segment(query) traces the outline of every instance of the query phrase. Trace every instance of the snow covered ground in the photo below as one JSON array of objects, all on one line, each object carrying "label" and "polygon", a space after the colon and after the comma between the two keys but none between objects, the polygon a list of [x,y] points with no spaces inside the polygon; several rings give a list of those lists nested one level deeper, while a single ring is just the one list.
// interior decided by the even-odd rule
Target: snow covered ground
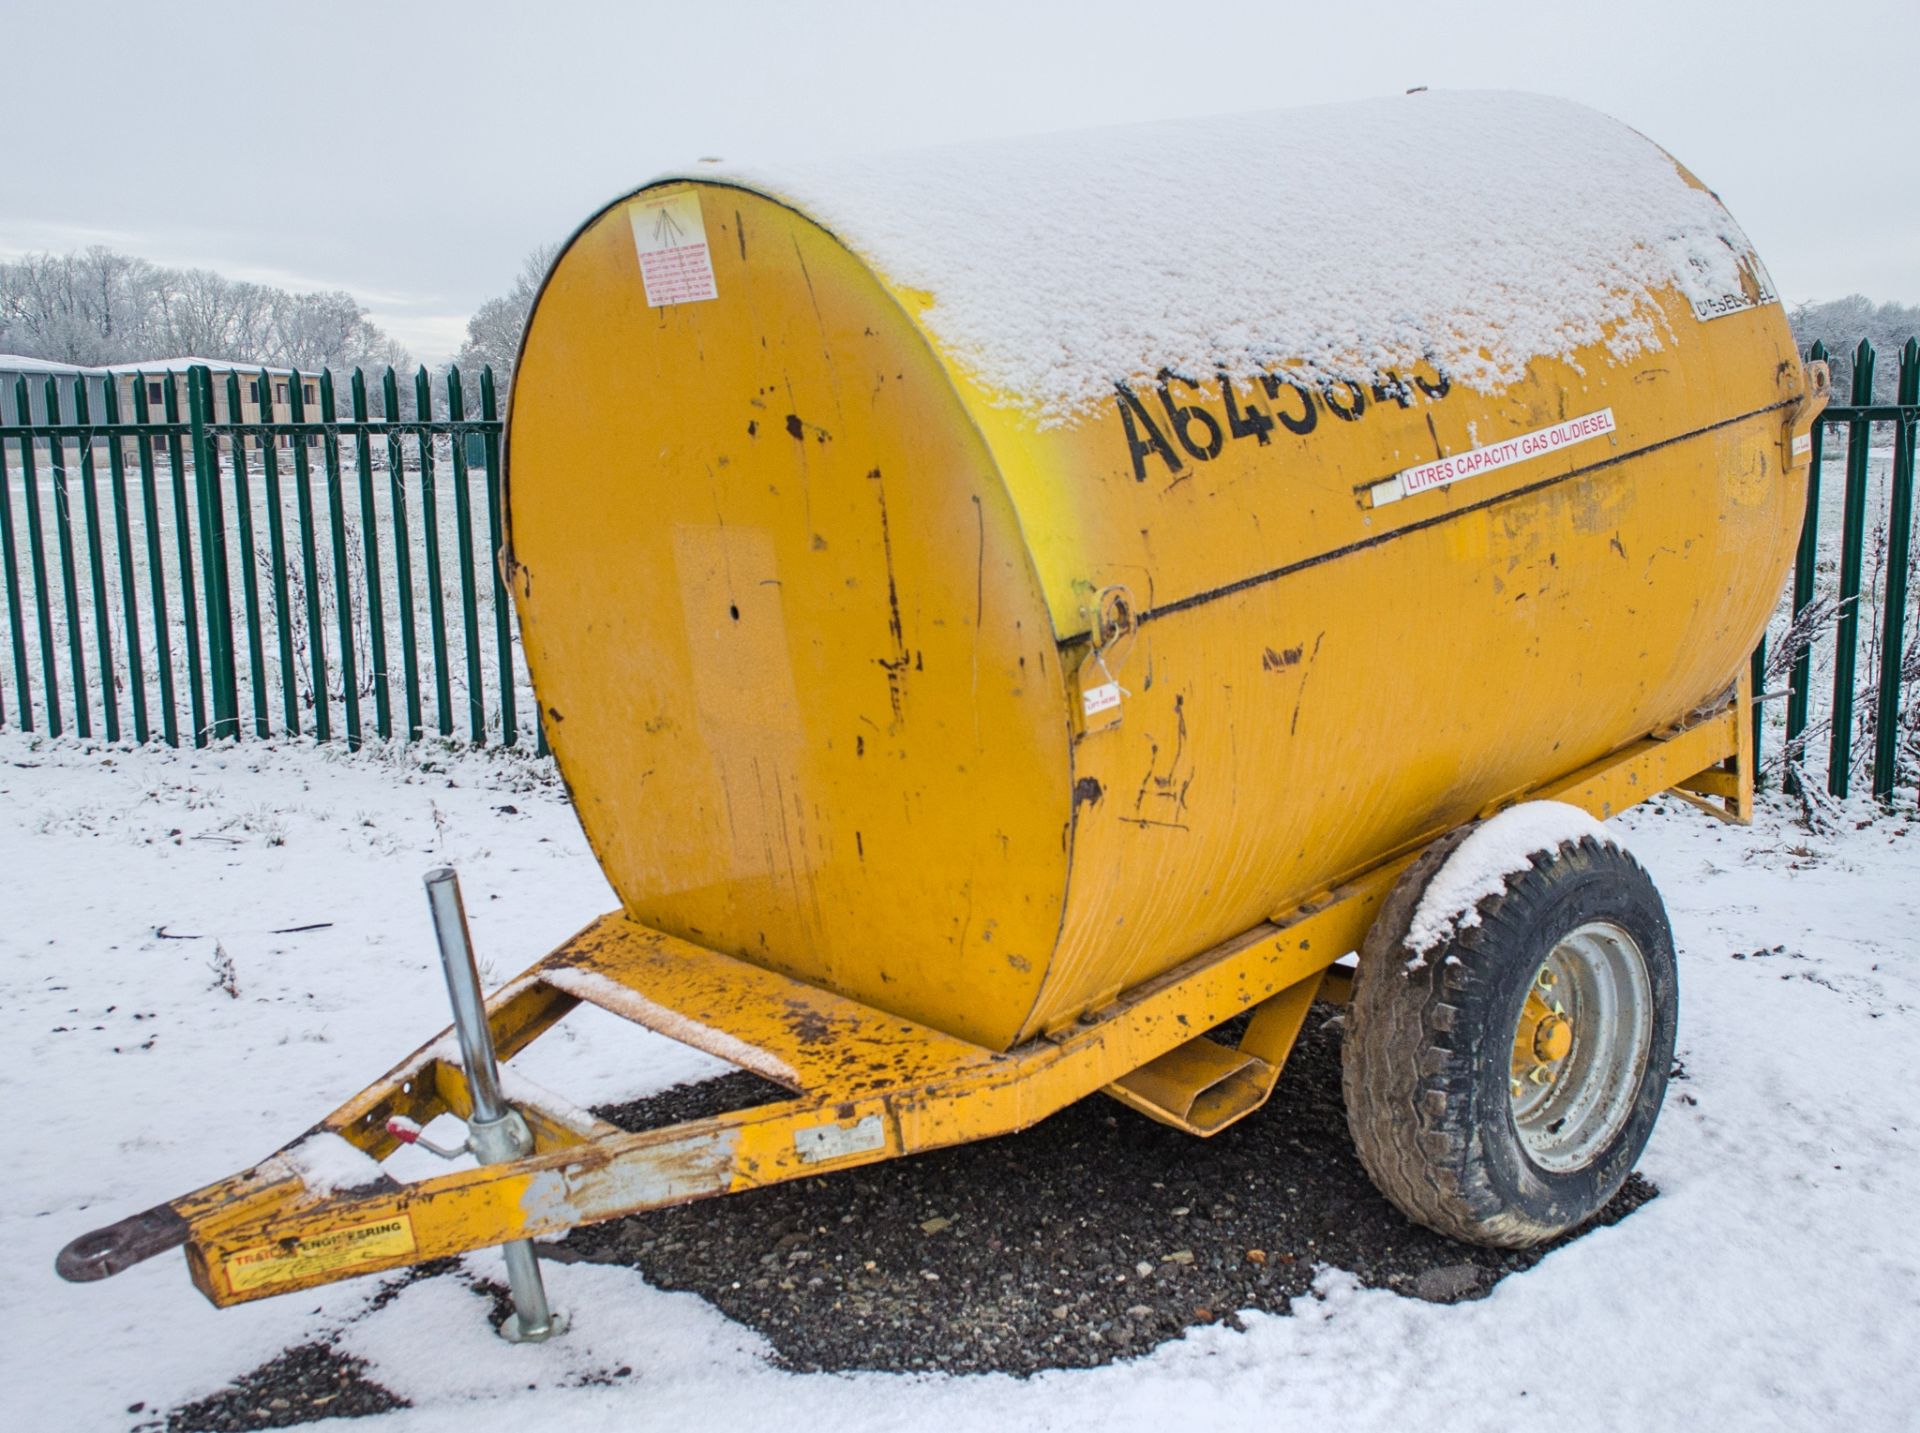
[{"label": "snow covered ground", "polygon": [[[1485,1428],[1538,1420],[1560,1429],[1920,1427],[1920,1248],[1910,1221],[1920,1202],[1920,842],[1909,797],[1896,817],[1859,802],[1840,835],[1808,836],[1773,806],[1750,831],[1722,827],[1687,809],[1636,812],[1610,826],[1651,869],[1668,900],[1683,959],[1679,1079],[1642,1167],[1662,1196],[1500,1283],[1485,1300],[1442,1307],[1362,1288],[1333,1268],[1287,1318],[1248,1313],[1244,1333],[1215,1324],[1126,1364],[1032,1378],[790,1375],[769,1362],[766,1344],[692,1295],[660,1293],[617,1266],[549,1266],[549,1291],[575,1328],[548,1346],[505,1346],[461,1278],[423,1278],[374,1309],[375,1278],[216,1313],[170,1254],[100,1285],[65,1286],[52,1273],[53,1254],[71,1237],[247,1165],[302,1129],[445,1021],[419,875],[445,862],[461,869],[477,944],[495,979],[507,978],[613,902],[548,767],[520,757],[413,750],[359,753],[267,742],[205,752],[87,748],[0,733],[0,986],[16,1035],[0,1073],[11,1137],[0,1170],[0,1297],[14,1316],[0,1347],[0,1409],[11,1429],[125,1429],[214,1390],[289,1346],[332,1337],[414,1407],[373,1420],[400,1430],[804,1425],[823,1430],[920,1426],[1141,1429],[1228,1418],[1263,1428]],[[715,1062],[613,1022],[571,1021],[516,1065],[583,1104],[629,1097],[718,1071]]]}]

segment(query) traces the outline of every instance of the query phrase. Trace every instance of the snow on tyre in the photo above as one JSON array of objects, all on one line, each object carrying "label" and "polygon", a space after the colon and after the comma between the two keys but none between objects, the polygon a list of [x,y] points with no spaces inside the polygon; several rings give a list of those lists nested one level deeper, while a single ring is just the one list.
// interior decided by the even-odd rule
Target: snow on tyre
[{"label": "snow on tyre", "polygon": [[1436,842],[1408,869],[1380,911],[1359,956],[1343,1048],[1343,1088],[1352,1138],[1374,1184],[1413,1220],[1457,1239],[1519,1248],[1553,1238],[1596,1214],[1622,1186],[1652,1132],[1666,1088],[1675,1038],[1678,978],[1671,932],[1661,898],[1646,872],[1588,814],[1566,804],[1527,802]]}]

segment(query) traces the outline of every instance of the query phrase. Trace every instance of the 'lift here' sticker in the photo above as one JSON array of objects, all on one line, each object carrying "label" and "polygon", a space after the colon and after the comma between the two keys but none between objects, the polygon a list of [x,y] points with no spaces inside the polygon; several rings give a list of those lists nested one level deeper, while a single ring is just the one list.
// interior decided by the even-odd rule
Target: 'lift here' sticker
[{"label": "'lift here' sticker", "polygon": [[1410,468],[1371,486],[1371,504],[1376,507],[1566,448],[1615,432],[1616,424],[1611,407],[1478,448]]},{"label": "'lift here' sticker", "polygon": [[718,298],[698,192],[683,190],[666,196],[635,199],[627,207],[648,306],[657,307]]}]

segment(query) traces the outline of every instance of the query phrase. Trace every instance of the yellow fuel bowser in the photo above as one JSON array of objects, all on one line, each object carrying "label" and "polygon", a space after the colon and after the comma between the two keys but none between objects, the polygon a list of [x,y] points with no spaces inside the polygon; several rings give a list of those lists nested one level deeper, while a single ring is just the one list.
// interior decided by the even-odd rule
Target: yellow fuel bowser
[{"label": "yellow fuel bowser", "polygon": [[[1713,195],[1647,139],[1580,107],[1523,96],[1417,94],[1401,100],[1025,140],[770,174],[699,165],[626,194],[587,222],[557,258],[530,320],[508,407],[505,570],[548,739],[588,838],[621,903],[336,1111],[262,1164],[69,1245],[61,1272],[89,1279],[182,1244],[196,1285],[220,1305],[1015,1130],[1103,1089],[1145,1115],[1208,1136],[1262,1106],[1313,999],[1353,999],[1345,1056],[1350,1121],[1368,1171],[1410,1216],[1463,1239],[1530,1244],[1590,1217],[1624,1180],[1657,1115],[1674,1034],[1673,947],[1657,894],[1624,851],[1553,811],[1608,816],[1667,789],[1741,820],[1753,794],[1746,659],[1776,602],[1799,531],[1809,428],[1826,396],[1824,368],[1803,369],[1766,270]],[[586,1001],[784,1085],[789,1099],[640,1134],[500,1091],[490,1071]],[[482,1166],[402,1185],[375,1164],[444,1111],[473,1120]],[[299,1150],[335,1138],[368,1157],[364,1185],[315,1187]],[[458,997],[463,927],[442,883],[441,931]],[[1364,141],[1417,133],[1416,156]],[[1497,862],[1530,829],[1532,860]]]}]

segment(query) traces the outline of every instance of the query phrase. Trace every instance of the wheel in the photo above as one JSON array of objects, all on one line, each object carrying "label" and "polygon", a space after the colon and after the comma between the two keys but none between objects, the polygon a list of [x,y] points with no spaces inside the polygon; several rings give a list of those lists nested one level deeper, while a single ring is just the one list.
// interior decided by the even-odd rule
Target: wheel
[{"label": "wheel", "polygon": [[[1677,1010],[1677,972],[1670,928],[1659,894],[1644,870],[1582,813],[1566,838],[1543,842],[1503,877],[1487,864],[1501,849],[1527,851],[1525,831],[1551,829],[1530,803],[1437,842],[1402,877],[1367,936],[1356,971],[1343,1049],[1343,1087],[1351,1135],[1374,1185],[1414,1221],[1466,1242],[1517,1248],[1545,1241],[1591,1218],[1618,1192],[1653,1131],[1671,1068]],[[1437,912],[1441,938],[1424,953],[1409,949],[1411,929],[1431,940],[1437,919],[1430,889],[1439,901],[1467,896],[1459,910]]]}]

